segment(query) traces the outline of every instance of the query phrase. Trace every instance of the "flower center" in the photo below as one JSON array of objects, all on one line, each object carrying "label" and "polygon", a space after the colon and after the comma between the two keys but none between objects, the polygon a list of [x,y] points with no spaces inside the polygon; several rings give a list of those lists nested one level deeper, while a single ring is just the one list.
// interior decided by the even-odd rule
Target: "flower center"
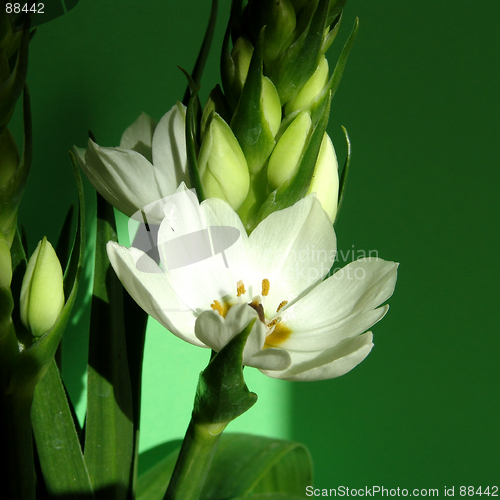
[{"label": "flower center", "polygon": [[[271,347],[277,347],[287,339],[292,332],[282,321],[282,318],[277,314],[289,303],[286,300],[282,301],[276,309],[276,313],[269,321],[266,316],[262,299],[268,296],[270,289],[270,283],[268,279],[263,279],[262,284],[261,295],[254,297],[248,305],[256,311],[259,319],[266,327],[266,339],[264,349]],[[217,311],[224,318],[233,304],[226,301],[220,302],[215,299],[211,305],[212,309]],[[246,292],[245,286],[242,280],[238,280],[236,290],[236,295],[239,299],[241,304],[242,297]]]}]

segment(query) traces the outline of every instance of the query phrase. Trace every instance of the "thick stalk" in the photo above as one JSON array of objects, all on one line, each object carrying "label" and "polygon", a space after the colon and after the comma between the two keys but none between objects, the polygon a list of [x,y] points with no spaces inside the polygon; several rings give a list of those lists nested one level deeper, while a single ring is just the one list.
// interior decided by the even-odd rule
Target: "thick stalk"
[{"label": "thick stalk", "polygon": [[184,439],[164,500],[195,500],[199,499],[221,435],[225,425],[221,424],[195,423],[191,420]]}]

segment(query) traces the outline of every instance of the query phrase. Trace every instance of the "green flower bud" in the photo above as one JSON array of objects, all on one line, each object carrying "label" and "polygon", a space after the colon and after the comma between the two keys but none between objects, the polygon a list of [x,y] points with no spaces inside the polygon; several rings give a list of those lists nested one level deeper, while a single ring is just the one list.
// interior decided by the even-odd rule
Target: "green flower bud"
[{"label": "green flower bud", "polygon": [[24,325],[37,337],[42,335],[53,327],[64,305],[63,276],[61,265],[51,244],[44,237],[29,260],[22,284],[20,302],[21,319]]},{"label": "green flower bud", "polygon": [[201,146],[198,161],[199,172],[206,197],[213,197],[220,198],[228,202],[235,211],[239,208],[248,194],[250,180],[247,163],[242,150],[230,127],[217,113],[213,112]]},{"label": "green flower bud", "polygon": [[307,140],[311,129],[311,119],[308,113],[303,111],[296,116],[282,135],[272,153],[269,160],[267,172],[268,182],[272,190],[277,188],[284,182],[295,174]]},{"label": "green flower bud", "polygon": [[296,18],[294,9],[290,0],[254,0],[249,3],[249,24],[254,40],[258,39],[260,31],[266,25],[263,53],[263,61],[266,66],[272,65],[280,55],[282,51],[286,49],[290,43],[296,26]]},{"label": "green flower bud", "polygon": [[240,94],[247,77],[250,64],[254,49],[250,41],[246,37],[241,37],[236,40],[231,55],[235,65],[235,73],[233,81],[233,87],[237,94]]},{"label": "green flower bud", "polygon": [[207,125],[212,116],[212,112],[216,112],[218,114],[227,122],[230,118],[230,113],[226,99],[219,85],[216,85],[209,95],[207,102],[204,108],[202,116],[200,125],[201,139],[203,139]]},{"label": "green flower bud", "polygon": [[315,192],[323,208],[327,213],[333,224],[337,212],[338,200],[339,180],[338,175],[338,164],[336,155],[333,144],[327,133],[325,133],[322,141],[310,187],[307,194]]},{"label": "green flower bud", "polygon": [[10,250],[10,246],[8,241],[4,234],[0,230],[0,287],[9,289],[11,284],[12,276],[12,263]]},{"label": "green flower bud", "polygon": [[300,90],[285,106],[285,116],[299,109],[309,109],[315,99],[321,92],[329,81],[329,67],[328,62],[325,56],[322,56],[316,70],[313,74]]},{"label": "green flower bud", "polygon": [[282,115],[280,99],[277,91],[274,85],[269,78],[263,76],[262,87],[262,98],[264,115],[266,119],[273,136],[276,136],[280,126]]}]

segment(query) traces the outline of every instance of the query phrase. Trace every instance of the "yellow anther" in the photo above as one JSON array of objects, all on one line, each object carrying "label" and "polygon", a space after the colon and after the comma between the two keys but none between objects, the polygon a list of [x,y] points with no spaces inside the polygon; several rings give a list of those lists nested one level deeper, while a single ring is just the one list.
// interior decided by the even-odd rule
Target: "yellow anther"
[{"label": "yellow anther", "polygon": [[211,307],[212,309],[217,311],[220,315],[220,316],[224,316],[224,311],[222,306],[219,301],[215,300],[214,301],[212,305],[211,303]]},{"label": "yellow anther", "polygon": [[277,312],[279,312],[282,308],[288,304],[288,301],[282,301],[279,305],[276,311]]},{"label": "yellow anther", "polygon": [[268,328],[272,328],[273,327],[280,322],[281,322],[282,318],[280,317],[278,317],[273,320],[267,325]]},{"label": "yellow anther", "polygon": [[263,296],[267,296],[269,293],[270,287],[270,283],[268,279],[263,279],[262,282],[262,294]]},{"label": "yellow anther", "polygon": [[237,296],[239,297],[242,295],[246,293],[245,287],[243,281],[241,280],[240,279],[237,283]]}]

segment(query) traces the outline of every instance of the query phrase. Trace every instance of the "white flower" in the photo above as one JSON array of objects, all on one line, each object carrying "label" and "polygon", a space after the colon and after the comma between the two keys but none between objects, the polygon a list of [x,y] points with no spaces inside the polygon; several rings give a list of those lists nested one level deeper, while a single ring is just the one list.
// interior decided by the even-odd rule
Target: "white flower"
[{"label": "white flower", "polygon": [[[181,182],[189,183],[189,175],[186,168],[187,164],[185,138],[185,106],[178,102],[161,119],[157,125],[147,114],[142,113],[136,121],[126,129],[122,136],[119,147],[113,148],[101,147],[89,138],[87,149],[73,147],[76,157],[81,167],[97,191],[110,203],[125,214],[130,216],[152,202],[174,193]],[[150,214],[150,221],[159,223],[164,214]]]},{"label": "white flower", "polygon": [[254,321],[244,352],[244,364],[257,367],[267,375],[288,380],[315,380],[337,377],[349,371],[366,357],[372,348],[372,332],[365,332],[385,315],[389,305],[380,307],[394,292],[397,264],[373,258],[357,260],[323,281],[331,266],[336,247],[336,237],[329,218],[314,195],[310,195],[289,208],[270,214],[248,237],[237,214],[223,200],[209,199],[199,205],[194,194],[183,187],[164,204],[165,217],[159,229],[158,240],[163,270],[141,250],[133,248],[128,249],[112,242],[108,243],[108,254],[113,267],[124,286],[141,307],[177,336],[195,345],[206,346],[218,351],[233,337]]}]

